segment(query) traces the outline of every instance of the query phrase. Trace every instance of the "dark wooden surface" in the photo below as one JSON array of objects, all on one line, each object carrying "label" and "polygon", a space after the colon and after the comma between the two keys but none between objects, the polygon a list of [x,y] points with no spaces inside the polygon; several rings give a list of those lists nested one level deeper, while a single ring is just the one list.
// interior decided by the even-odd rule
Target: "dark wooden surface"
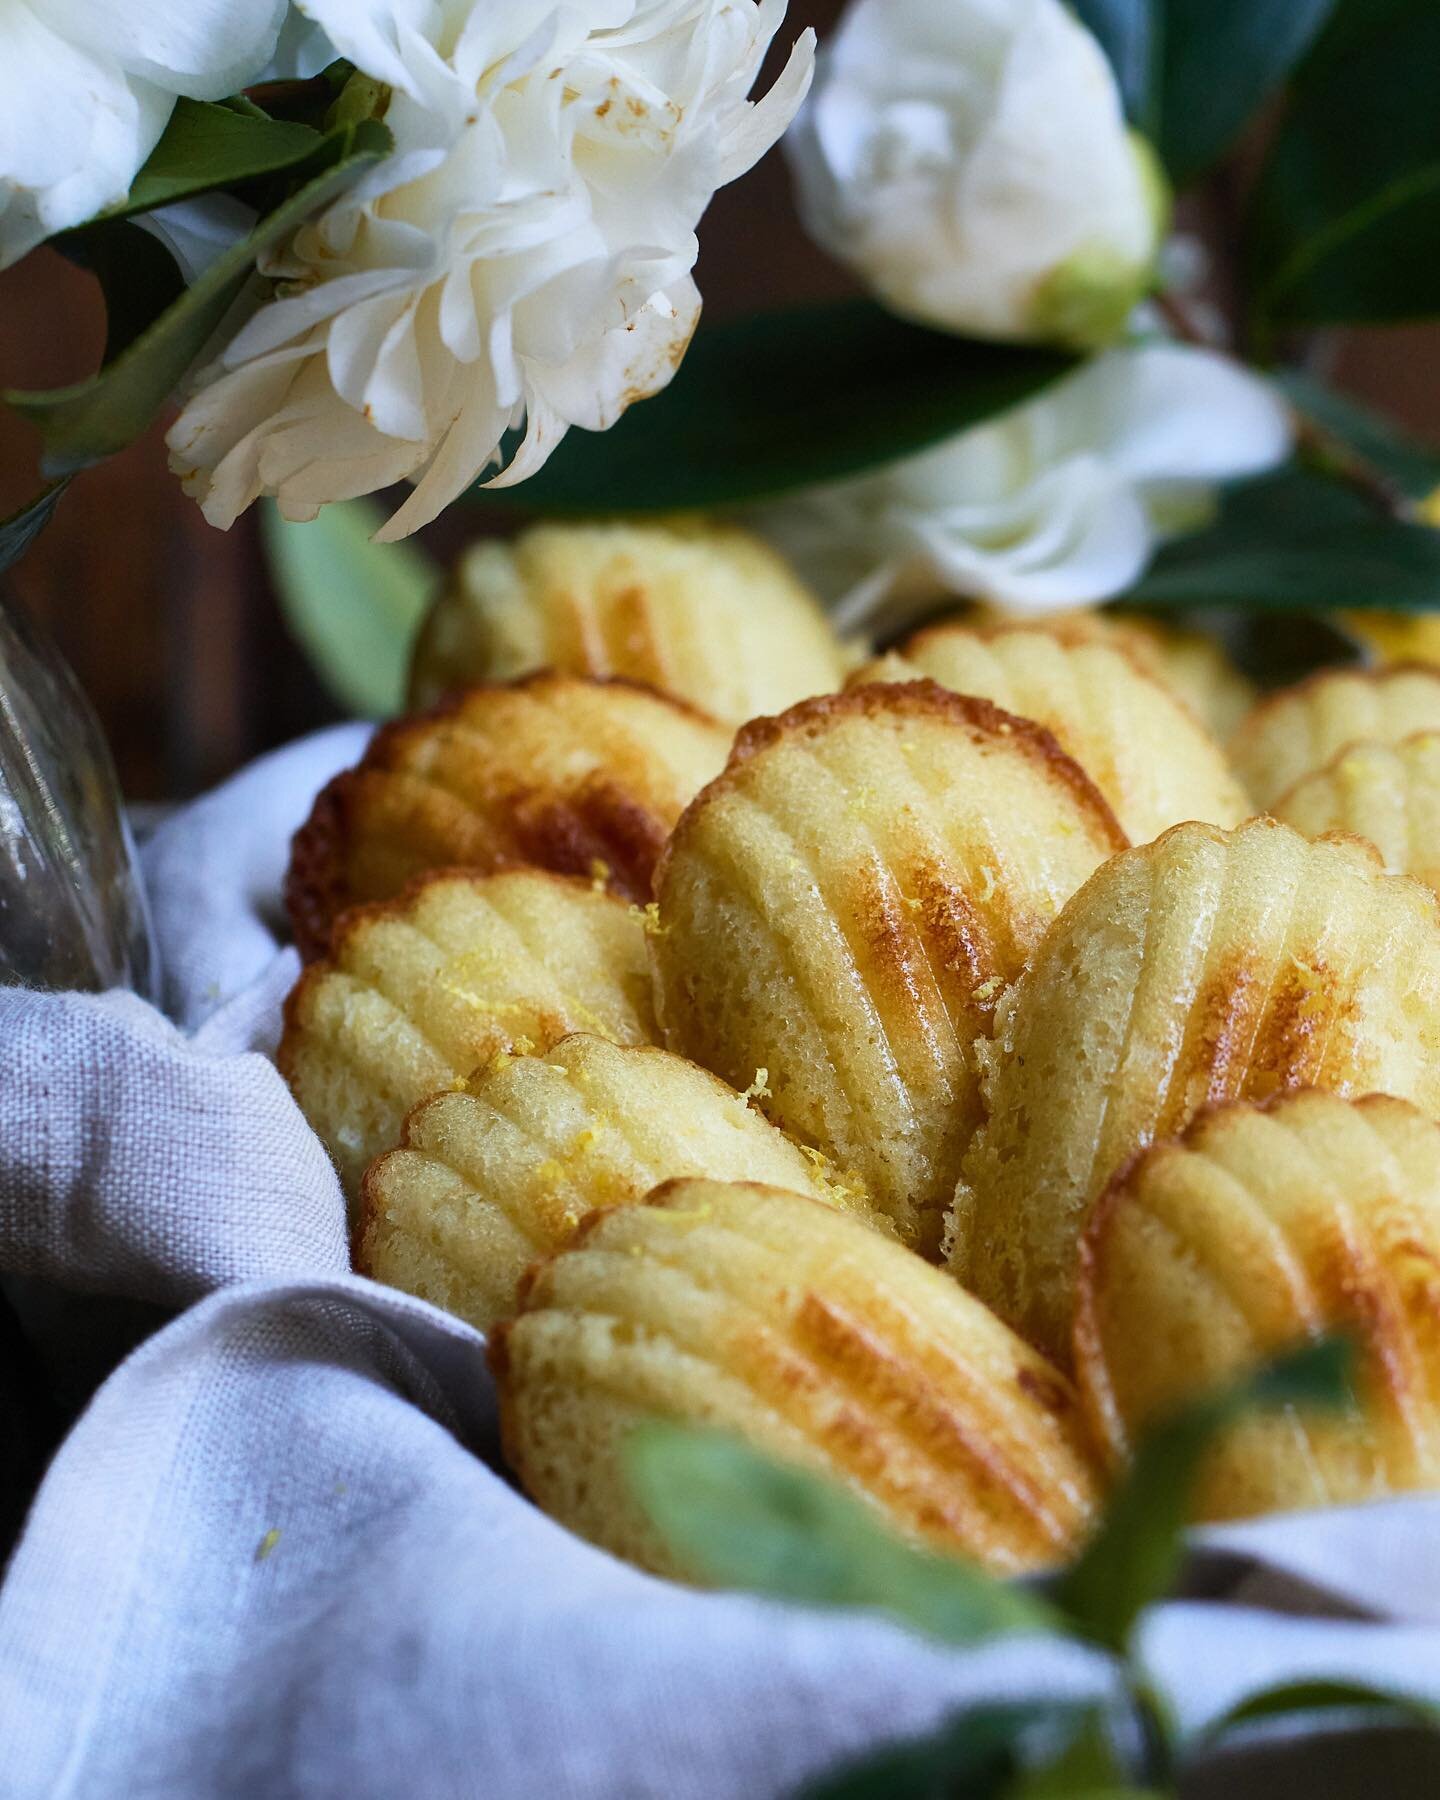
[{"label": "dark wooden surface", "polygon": [[[126,790],[134,800],[179,797],[206,786],[249,757],[332,716],[329,704],[286,634],[266,577],[252,517],[225,534],[209,528],[166,469],[162,423],[131,449],[76,481],[52,526],[11,579],[14,591],[54,633],[94,702],[111,739]],[[775,154],[716,199],[701,229],[702,253],[698,276],[709,316],[846,290],[845,278],[803,239],[794,218],[783,157]],[[47,250],[0,275],[0,385],[38,387],[71,380],[95,365],[103,338],[100,310],[89,279]],[[1425,430],[1440,431],[1440,330],[1428,328],[1359,335],[1344,344],[1337,373],[1345,382]],[[31,497],[37,483],[35,436],[16,416],[0,408],[0,516]],[[827,26],[839,9],[839,0],[792,0],[791,25]],[[461,505],[428,538],[443,555],[474,527]]]}]

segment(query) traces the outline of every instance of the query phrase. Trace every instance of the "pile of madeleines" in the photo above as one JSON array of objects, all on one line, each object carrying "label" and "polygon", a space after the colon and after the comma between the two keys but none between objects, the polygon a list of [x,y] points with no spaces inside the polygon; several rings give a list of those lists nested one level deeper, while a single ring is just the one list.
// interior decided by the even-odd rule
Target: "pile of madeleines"
[{"label": "pile of madeleines", "polygon": [[625,1440],[650,1418],[710,1424],[841,1481],[910,1538],[1015,1573],[1069,1556],[1146,1424],[1301,1338],[1344,1330],[1361,1348],[1352,1405],[1339,1413],[1274,1415],[1234,1428],[1207,1463],[1198,1516],[1217,1519],[1440,1485],[1440,670],[1413,663],[1330,669],[1260,700],[1212,639],[1135,617],[1086,611],[1022,624],[971,611],[927,626],[880,659],[838,639],[813,598],[767,549],[732,528],[551,526],[471,551],[428,618],[413,663],[414,706],[320,794],[294,843],[286,896],[306,968],[288,1003],[279,1063],[347,1189],[358,1269],[458,1314],[488,1334],[509,1462],[537,1503],[583,1536],[655,1571],[676,1573],[629,1492]]}]

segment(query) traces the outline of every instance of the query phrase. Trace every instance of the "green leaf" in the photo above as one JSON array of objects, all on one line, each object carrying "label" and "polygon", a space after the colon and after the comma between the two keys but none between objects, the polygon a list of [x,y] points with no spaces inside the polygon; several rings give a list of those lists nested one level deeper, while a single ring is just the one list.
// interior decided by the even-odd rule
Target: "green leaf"
[{"label": "green leaf", "polygon": [[1076,1713],[1088,1713],[1089,1706],[1073,1702],[990,1705],[956,1714],[927,1737],[879,1750],[805,1785],[796,1800],[949,1800],[962,1795],[968,1800],[989,1800],[1011,1791],[1009,1784],[1021,1767],[1022,1746],[1037,1735],[1073,1732]]},{"label": "green leaf", "polygon": [[68,478],[52,482],[30,502],[0,523],[0,574],[4,572],[20,560],[49,521],[68,484]]},{"label": "green leaf", "polygon": [[1440,1730],[1440,1707],[1413,1694],[1340,1680],[1308,1680],[1276,1686],[1251,1694],[1205,1728],[1199,1739],[1208,1749],[1227,1736],[1254,1724],[1304,1715],[1364,1712],[1372,1721]]},{"label": "green leaf", "polygon": [[709,1431],[659,1424],[638,1430],[628,1446],[628,1471],[638,1502],[682,1565],[704,1581],[812,1604],[882,1610],[921,1631],[950,1643],[973,1644],[1005,1633],[1053,1630],[1054,1614],[1023,1589],[1001,1583],[971,1565],[916,1549],[894,1536],[848,1493],[808,1473],[776,1463],[734,1439]]},{"label": "green leaf", "polygon": [[1163,58],[1158,149],[1177,186],[1199,174],[1229,147],[1266,98],[1280,86],[1314,40],[1334,8],[1335,0],[1163,0]]},{"label": "green leaf", "polygon": [[1095,1710],[1086,1717],[1064,1752],[1044,1766],[1025,1773],[1005,1789],[1005,1800],[1166,1800],[1157,1789],[1132,1786],[1128,1772],[1119,1756],[1102,1712]]},{"label": "green leaf", "polygon": [[392,139],[382,125],[364,125],[336,135],[331,146],[338,159],[260,221],[248,236],[227,251],[114,359],[93,376],[70,387],[44,392],[10,392],[3,397],[41,430],[45,449],[43,467],[49,475],[69,474],[119,450],[138,436],[182,380],[254,273],[255,258],[348,186],[356,176],[386,153]]},{"label": "green leaf", "polygon": [[181,98],[163,134],[134,180],[126,200],[104,216],[108,218],[128,217],[216,189],[231,187],[292,170],[320,155],[325,138],[307,125],[273,120],[255,108],[242,108]]},{"label": "green leaf", "polygon": [[1076,11],[1101,42],[1115,69],[1130,119],[1153,141],[1173,182],[1178,186],[1196,177],[1228,148],[1269,95],[1279,86],[1318,36],[1337,0],[1077,0]]},{"label": "green leaf", "polygon": [[328,691],[348,711],[364,717],[384,718],[404,709],[411,644],[440,578],[438,567],[417,547],[409,542],[383,545],[369,541],[383,520],[383,512],[363,501],[325,506],[314,523],[285,522],[274,505],[266,504],[262,514],[262,533],[272,577],[290,630],[306,651]]},{"label": "green leaf", "polygon": [[1204,1458],[1219,1434],[1247,1411],[1290,1406],[1339,1405],[1348,1395],[1349,1345],[1336,1339],[1307,1344],[1228,1388],[1197,1401],[1144,1437],[1127,1472],[1111,1499],[1098,1530],[1073,1567],[1057,1582],[1052,1598],[1082,1634],[1115,1653],[1123,1653],[1139,1613],[1170,1591],[1184,1553],[1184,1536],[1196,1478]]},{"label": "green leaf", "polygon": [[671,386],[633,408],[607,433],[572,430],[540,472],[514,490],[471,490],[472,499],[570,513],[684,510],[754,502],[803,486],[831,481],[911,453],[1018,404],[1079,365],[1064,354],[969,341],[902,322],[868,301],[848,301],[764,314],[700,330]]},{"label": "green leaf", "polygon": [[1136,604],[1170,607],[1234,604],[1251,609],[1322,611],[1337,608],[1375,608],[1418,611],[1440,607],[1440,532],[1424,525],[1404,523],[1384,515],[1342,483],[1318,473],[1290,471],[1230,491],[1214,524],[1163,547],[1147,572],[1125,598]]},{"label": "green leaf", "polygon": [[1407,435],[1390,421],[1340,394],[1316,378],[1297,369],[1274,370],[1271,377],[1300,412],[1344,450],[1387,480],[1402,494],[1416,501],[1429,497],[1440,485],[1440,451]]},{"label": "green leaf", "polygon": [[1440,260],[1428,252],[1440,237],[1440,113],[1418,72],[1440,68],[1440,11],[1431,0],[1343,0],[1333,24],[1296,80],[1293,101],[1256,191],[1247,236],[1247,259],[1256,327],[1265,339],[1277,328],[1347,323],[1386,323],[1440,314]]}]

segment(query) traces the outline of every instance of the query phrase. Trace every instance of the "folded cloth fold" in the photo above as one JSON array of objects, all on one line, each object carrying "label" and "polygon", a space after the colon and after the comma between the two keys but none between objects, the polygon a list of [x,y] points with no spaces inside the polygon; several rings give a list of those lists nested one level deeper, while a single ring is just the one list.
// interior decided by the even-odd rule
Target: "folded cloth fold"
[{"label": "folded cloth fold", "polygon": [[359,759],[372,732],[368,724],[348,723],[318,732],[257,760],[226,783],[166,819],[147,840],[141,858],[160,953],[165,1010],[184,1028],[192,1031],[233,996],[243,992],[264,973],[287,934],[283,917],[282,891],[291,838],[308,814],[315,795],[331,776]]},{"label": "folded cloth fold", "polygon": [[215,1016],[192,1040],[134,995],[52,994],[0,988],[0,1091],[5,1099],[0,1140],[0,1272],[52,1280],[68,1288],[181,1305],[227,1283],[257,1278],[344,1272],[348,1267],[344,1203],[333,1168],[270,1060],[245,1046],[261,1020],[269,1031],[296,968],[292,953],[272,958],[254,990]]}]

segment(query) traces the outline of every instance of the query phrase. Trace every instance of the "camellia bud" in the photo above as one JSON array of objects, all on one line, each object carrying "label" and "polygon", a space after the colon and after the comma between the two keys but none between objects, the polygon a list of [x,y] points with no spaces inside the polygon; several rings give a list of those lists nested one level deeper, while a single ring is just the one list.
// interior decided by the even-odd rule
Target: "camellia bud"
[{"label": "camellia bud", "polygon": [[856,0],[822,58],[810,104],[787,141],[806,225],[820,243],[859,274],[884,303],[900,314],[958,333],[1095,348],[1114,340],[1148,286],[1170,207],[1166,181],[1148,144],[1126,127],[1114,77],[1099,45],[1058,0]]}]

